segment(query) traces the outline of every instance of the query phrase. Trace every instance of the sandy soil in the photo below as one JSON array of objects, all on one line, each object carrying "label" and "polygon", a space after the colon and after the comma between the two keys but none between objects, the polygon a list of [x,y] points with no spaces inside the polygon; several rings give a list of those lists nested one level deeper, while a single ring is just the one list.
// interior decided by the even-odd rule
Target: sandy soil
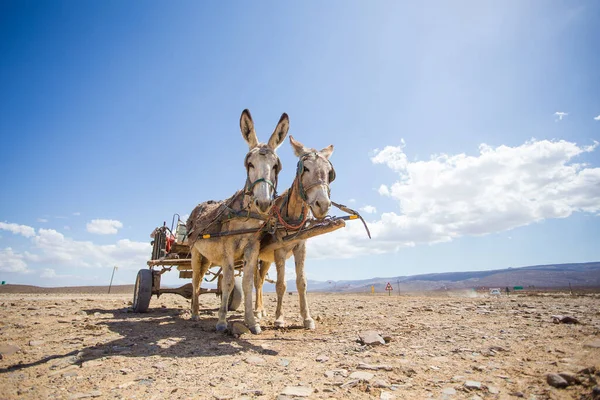
[{"label": "sandy soil", "polygon": [[[285,295],[289,329],[274,329],[272,315],[262,320],[263,334],[255,336],[246,333],[238,337],[214,332],[218,299],[215,295],[201,295],[202,313],[199,322],[190,321],[189,301],[176,295],[164,295],[159,299],[153,298],[149,314],[129,313],[130,295],[118,294],[0,294],[0,399],[78,399],[82,398],[171,399],[201,398],[216,399],[242,398],[281,399],[304,395],[309,398],[486,399],[591,399],[593,388],[600,376],[600,337],[600,297],[554,295],[468,298],[459,295],[434,297],[334,294],[309,294],[310,308],[318,326],[314,332],[301,329],[297,295]],[[570,372],[580,383],[558,390],[547,383],[547,373]],[[358,339],[360,332],[374,330],[387,337],[389,343],[375,346],[362,344]],[[582,324],[553,323],[552,314],[575,316]],[[266,294],[266,308],[273,314],[275,306],[275,294]],[[230,313],[230,320],[242,320],[241,312]]]}]

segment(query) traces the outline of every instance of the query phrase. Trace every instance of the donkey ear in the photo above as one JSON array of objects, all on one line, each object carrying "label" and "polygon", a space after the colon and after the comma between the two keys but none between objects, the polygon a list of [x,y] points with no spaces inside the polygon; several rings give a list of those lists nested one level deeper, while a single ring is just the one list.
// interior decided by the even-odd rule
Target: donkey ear
[{"label": "donkey ear", "polygon": [[303,144],[296,140],[290,134],[290,142],[293,149],[294,153],[297,157],[300,157],[305,154],[309,152],[305,147]]},{"label": "donkey ear", "polygon": [[287,135],[289,128],[289,119],[287,114],[283,113],[275,129],[268,142],[269,147],[274,150],[278,148],[282,144],[284,140]]},{"label": "donkey ear", "polygon": [[240,127],[242,135],[244,139],[248,144],[250,149],[254,148],[258,145],[258,141],[253,122],[251,115],[248,109],[244,109],[242,113],[240,119]]},{"label": "donkey ear", "polygon": [[327,159],[329,159],[329,158],[333,152],[334,148],[334,146],[333,145],[329,145],[329,146],[323,149],[319,152],[321,155]]}]

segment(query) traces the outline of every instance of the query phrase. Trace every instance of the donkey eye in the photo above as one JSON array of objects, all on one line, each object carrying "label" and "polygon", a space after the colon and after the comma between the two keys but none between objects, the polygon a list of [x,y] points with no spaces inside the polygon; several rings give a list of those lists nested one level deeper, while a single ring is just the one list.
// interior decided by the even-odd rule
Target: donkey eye
[{"label": "donkey eye", "polygon": [[273,168],[274,171],[277,171],[278,170],[278,166],[276,165],[274,165]]},{"label": "donkey eye", "polygon": [[252,163],[248,163],[248,168],[254,168],[254,165]]},{"label": "donkey eye", "polygon": [[310,170],[308,168],[304,167],[304,172],[310,172]]}]

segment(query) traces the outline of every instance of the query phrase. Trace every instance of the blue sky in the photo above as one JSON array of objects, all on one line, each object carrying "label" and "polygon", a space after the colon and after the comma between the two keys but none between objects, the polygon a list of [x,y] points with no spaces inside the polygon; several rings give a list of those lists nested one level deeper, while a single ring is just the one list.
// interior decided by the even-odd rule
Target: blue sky
[{"label": "blue sky", "polygon": [[[237,126],[242,109],[251,109],[260,140],[267,140],[283,111],[290,115],[290,134],[308,146],[322,148],[333,143],[337,178],[332,187],[332,199],[363,211],[375,234],[369,242],[358,224],[310,241],[306,275],[313,280],[355,279],[457,270],[478,270],[548,263],[600,260],[600,157],[595,142],[600,135],[600,69],[597,45],[600,4],[593,1],[561,2],[431,2],[424,6],[411,2],[246,3],[164,2],[56,2],[3,2],[0,6],[0,168],[0,277],[4,281],[48,286],[107,283],[114,263],[120,266],[114,282],[131,283],[149,255],[149,233],[175,212],[187,215],[199,201],[227,198],[244,184],[245,173],[242,162],[247,150]],[[287,141],[278,152],[284,164],[279,191],[291,184],[296,160]],[[178,283],[175,273],[165,277],[166,283]]]}]

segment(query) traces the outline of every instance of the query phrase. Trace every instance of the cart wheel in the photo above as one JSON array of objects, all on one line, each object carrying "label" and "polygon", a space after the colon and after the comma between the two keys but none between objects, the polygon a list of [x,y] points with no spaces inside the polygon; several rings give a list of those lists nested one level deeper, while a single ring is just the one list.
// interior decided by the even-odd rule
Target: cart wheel
[{"label": "cart wheel", "polygon": [[228,311],[236,311],[242,303],[243,299],[242,277],[235,277],[234,281],[234,285],[231,293],[229,297],[228,306]]},{"label": "cart wheel", "polygon": [[152,271],[149,269],[140,269],[137,275],[134,291],[133,306],[133,311],[141,313],[148,311],[150,301],[152,293]]}]

